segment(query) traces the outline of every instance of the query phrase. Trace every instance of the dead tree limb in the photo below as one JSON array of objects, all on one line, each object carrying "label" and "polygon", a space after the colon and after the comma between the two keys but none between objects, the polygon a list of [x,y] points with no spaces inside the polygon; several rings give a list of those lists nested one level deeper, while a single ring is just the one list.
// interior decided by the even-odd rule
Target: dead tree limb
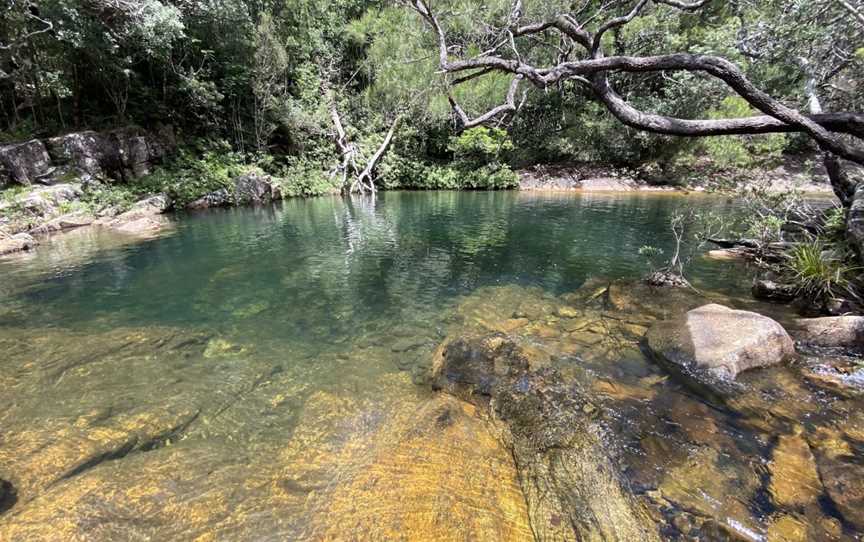
[{"label": "dead tree limb", "polygon": [[341,175],[340,185],[342,193],[375,193],[376,189],[374,173],[379,162],[386,153],[390,146],[402,114],[397,114],[390,126],[382,142],[362,169],[358,164],[358,160],[362,158],[360,149],[357,144],[350,140],[332,94],[328,93],[330,116],[335,129],[334,140],[340,156],[340,163],[331,170],[330,176]]}]

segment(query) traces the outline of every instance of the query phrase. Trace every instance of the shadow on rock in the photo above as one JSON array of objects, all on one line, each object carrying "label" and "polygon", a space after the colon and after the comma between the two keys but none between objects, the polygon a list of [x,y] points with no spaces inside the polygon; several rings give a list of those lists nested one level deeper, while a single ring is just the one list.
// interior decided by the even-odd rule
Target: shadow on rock
[{"label": "shadow on rock", "polygon": [[655,524],[642,504],[633,496],[614,463],[611,444],[607,443],[590,396],[577,385],[566,381],[556,369],[505,335],[493,334],[477,337],[459,338],[439,348],[433,367],[433,386],[477,405],[488,406],[503,439],[513,451],[535,536],[541,540],[659,540]]},{"label": "shadow on rock", "polygon": [[8,481],[0,479],[0,515],[10,510],[17,502],[17,492],[15,487]]}]

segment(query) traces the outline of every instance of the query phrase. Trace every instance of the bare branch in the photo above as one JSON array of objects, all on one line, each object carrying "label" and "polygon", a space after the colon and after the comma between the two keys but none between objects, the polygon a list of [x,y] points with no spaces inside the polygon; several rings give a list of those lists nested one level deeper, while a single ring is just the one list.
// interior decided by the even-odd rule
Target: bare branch
[{"label": "bare branch", "polygon": [[702,0],[694,2],[685,2],[678,0],[653,0],[660,4],[664,4],[681,10],[688,11],[694,11],[699,9],[703,7],[712,0]]},{"label": "bare branch", "polygon": [[[555,28],[589,50],[591,58],[560,63],[549,67],[537,67],[524,63],[518,54],[516,60],[493,56],[481,56],[466,60],[449,60],[446,37],[440,24],[424,0],[414,0],[414,7],[435,31],[439,45],[440,67],[446,73],[469,71],[476,72],[461,81],[493,71],[509,72],[515,76],[505,103],[474,119],[469,118],[450,94],[451,105],[467,127],[479,125],[503,113],[515,110],[515,92],[523,77],[542,89],[564,80],[590,80],[590,86],[607,107],[625,124],[654,132],[690,136],[702,136],[735,133],[765,133],[769,131],[797,131],[806,133],[816,141],[822,149],[864,165],[864,151],[847,144],[832,132],[841,130],[861,138],[861,116],[848,114],[826,118],[819,115],[809,117],[780,103],[754,85],[736,65],[720,57],[680,53],[645,57],[631,56],[604,57],[602,50],[602,37],[605,32],[628,23],[638,16],[650,0],[639,0],[627,15],[605,22],[593,37],[569,16],[560,16],[555,21],[526,25],[516,29],[510,36],[525,36]],[[722,81],[754,107],[771,118],[731,119],[718,121],[677,119],[643,113],[631,107],[611,88],[606,75],[611,71],[638,73],[673,71],[704,72]],[[678,0],[654,0],[658,3],[688,11],[697,10],[710,0],[701,0],[689,3]],[[842,123],[851,119],[851,124]]]},{"label": "bare branch", "polygon": [[[705,137],[727,135],[741,135],[802,132],[802,127],[788,124],[769,115],[727,119],[707,119],[701,120],[683,119],[642,112],[633,107],[612,89],[605,77],[600,77],[593,84],[594,91],[614,116],[625,125],[642,130],[658,134],[691,137]],[[829,130],[864,137],[864,116],[848,113],[826,113],[807,116],[810,120]]]},{"label": "bare branch", "polygon": [[839,4],[857,19],[860,24],[864,25],[864,14],[857,8],[845,0],[834,0]]},{"label": "bare branch", "polygon": [[0,43],[0,50],[12,50],[24,46],[29,40],[38,35],[52,31],[54,28],[54,23],[38,16],[29,9],[32,5],[28,2],[26,14],[27,18],[40,24],[44,25],[42,28],[25,34],[14,41],[7,44]]},{"label": "bare branch", "polygon": [[626,15],[612,19],[601,25],[596,32],[592,41],[591,51],[592,55],[596,55],[600,48],[604,34],[610,30],[625,25],[633,20],[646,7],[650,0],[639,0],[630,12]]},{"label": "bare branch", "polygon": [[[505,103],[491,109],[482,115],[473,119],[472,120],[456,101],[452,95],[447,96],[453,110],[459,117],[463,127],[466,129],[479,126],[506,113],[516,112],[520,106],[516,102],[516,96],[519,85],[522,79],[522,75],[516,75],[511,82],[506,98]],[[525,95],[523,92],[523,104]]]}]

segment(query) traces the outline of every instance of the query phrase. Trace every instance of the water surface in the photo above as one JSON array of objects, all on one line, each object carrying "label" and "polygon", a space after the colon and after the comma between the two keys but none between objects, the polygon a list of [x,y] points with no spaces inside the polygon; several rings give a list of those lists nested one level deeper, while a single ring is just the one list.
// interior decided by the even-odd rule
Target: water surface
[{"label": "water surface", "polygon": [[[659,195],[542,195],[518,193],[382,193],[375,199],[324,198],[288,201],[269,207],[220,210],[179,217],[173,228],[157,239],[138,241],[93,229],[60,236],[34,254],[0,261],[0,346],[8,357],[0,363],[0,481],[0,532],[16,539],[522,539],[532,538],[512,459],[475,408],[431,391],[425,383],[433,350],[445,339],[463,332],[495,329],[523,316],[530,323],[511,331],[579,366],[580,376],[608,402],[609,428],[620,437],[625,473],[638,493],[651,502],[669,537],[719,539],[731,532],[760,541],[777,525],[827,539],[855,536],[855,518],[845,518],[822,488],[812,502],[775,502],[765,469],[782,433],[798,439],[831,438],[841,449],[816,450],[821,468],[856,470],[861,458],[853,400],[807,388],[796,374],[778,372],[790,383],[777,392],[774,410],[801,403],[793,412],[753,415],[763,404],[743,405],[738,412],[719,412],[671,381],[639,353],[636,336],[649,322],[638,318],[588,340],[556,314],[572,294],[603,281],[629,284],[647,271],[637,249],[648,244],[671,250],[670,215],[687,207],[736,213],[736,204],[721,198]],[[747,295],[751,276],[745,267],[695,258],[689,275],[696,288],[736,306],[753,306]],[[605,318],[608,311],[578,306],[587,318]],[[853,429],[831,425],[836,413],[854,421]],[[654,303],[663,295],[638,291],[639,302]],[[783,309],[760,307],[788,319]]]}]

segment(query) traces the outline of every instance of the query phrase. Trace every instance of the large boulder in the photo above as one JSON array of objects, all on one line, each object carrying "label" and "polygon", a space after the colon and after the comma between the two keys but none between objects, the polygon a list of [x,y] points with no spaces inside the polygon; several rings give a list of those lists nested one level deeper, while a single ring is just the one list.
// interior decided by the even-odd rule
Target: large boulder
[{"label": "large boulder", "polygon": [[110,147],[105,137],[95,131],[84,131],[56,137],[46,140],[47,147],[52,159],[60,166],[82,177],[98,177],[103,175]]},{"label": "large boulder", "polygon": [[272,177],[267,175],[263,175],[253,172],[249,172],[234,179],[235,191],[235,199],[237,204],[262,204],[281,199],[282,195],[280,189],[274,182]]},{"label": "large boulder", "polygon": [[864,316],[838,316],[834,317],[809,318],[797,320],[794,335],[798,341],[814,346],[846,348],[859,350],[864,349]]},{"label": "large boulder", "polygon": [[649,357],[683,379],[686,384],[716,397],[726,395],[740,389],[734,382],[738,374],[749,369],[774,365],[794,357],[795,351],[792,339],[779,323],[767,317],[748,311],[735,310],[716,304],[710,304],[691,310],[681,317],[656,323],[649,329],[643,344]]},{"label": "large boulder", "polygon": [[23,185],[29,185],[51,174],[53,170],[50,158],[43,143],[36,139],[26,142],[8,145],[0,146],[0,188],[7,184],[16,183]]},{"label": "large boulder", "polygon": [[111,178],[121,181],[145,175],[151,172],[152,166],[171,152],[176,145],[172,131],[167,127],[151,133],[135,127],[126,127],[102,133],[91,131],[76,132],[46,140],[48,151],[53,161],[67,173],[85,178]]},{"label": "large boulder", "polygon": [[219,207],[223,207],[231,205],[233,201],[233,197],[229,190],[223,188],[207,194],[187,204],[186,208],[190,210],[198,210]]}]

